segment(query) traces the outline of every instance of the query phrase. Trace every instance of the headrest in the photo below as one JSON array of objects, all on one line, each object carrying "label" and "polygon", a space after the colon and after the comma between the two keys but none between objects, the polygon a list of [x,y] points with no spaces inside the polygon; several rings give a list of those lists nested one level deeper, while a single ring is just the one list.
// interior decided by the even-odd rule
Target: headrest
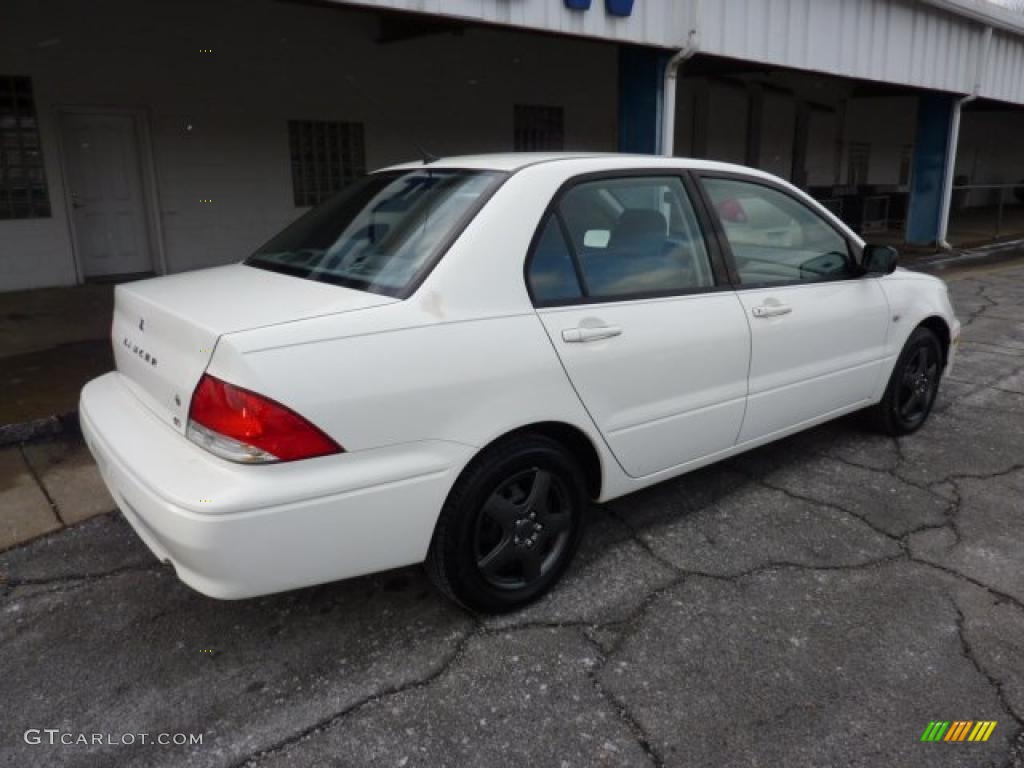
[{"label": "headrest", "polygon": [[610,248],[628,247],[648,243],[663,242],[667,235],[667,220],[661,212],[650,209],[626,209],[619,217],[613,229],[609,244]]}]

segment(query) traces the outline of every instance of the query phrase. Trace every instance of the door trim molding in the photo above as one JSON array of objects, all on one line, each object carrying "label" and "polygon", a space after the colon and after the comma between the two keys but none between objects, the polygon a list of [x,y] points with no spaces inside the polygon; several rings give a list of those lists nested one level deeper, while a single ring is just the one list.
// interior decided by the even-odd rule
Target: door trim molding
[{"label": "door trim molding", "polygon": [[159,187],[149,125],[149,110],[144,107],[123,107],[80,105],[55,105],[52,109],[57,137],[58,150],[57,155],[62,187],[62,192],[77,284],[82,284],[86,279],[78,247],[67,165],[67,149],[64,144],[64,135],[62,118],[66,115],[120,115],[132,118],[136,136],[143,197],[144,217],[150,249],[152,271],[158,275],[168,274],[164,238],[159,205]]}]

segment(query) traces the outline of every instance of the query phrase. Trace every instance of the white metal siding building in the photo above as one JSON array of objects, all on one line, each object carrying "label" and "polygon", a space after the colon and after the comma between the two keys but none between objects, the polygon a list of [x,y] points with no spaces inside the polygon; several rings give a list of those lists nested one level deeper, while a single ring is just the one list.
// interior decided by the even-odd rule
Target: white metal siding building
[{"label": "white metal siding building", "polygon": [[984,0],[637,0],[630,16],[623,18],[600,12],[598,0],[588,13],[574,12],[555,0],[411,0],[333,0],[341,3],[453,17],[566,35],[674,49],[684,47],[691,30],[696,30],[701,53],[810,71],[957,93],[968,93],[986,26],[997,29],[990,52],[989,71],[981,96],[1024,105],[1024,18]]},{"label": "white metal siding building", "polygon": [[[124,274],[175,272],[239,260],[352,174],[415,157],[421,146],[436,154],[533,149],[658,151],[667,61],[687,45],[696,56],[680,65],[671,138],[676,152],[757,164],[831,198],[862,186],[854,203],[880,191],[907,200],[918,241],[940,239],[941,186],[955,174],[986,183],[1017,183],[1024,169],[1024,19],[983,0],[594,0],[588,10],[569,8],[586,0],[339,0],[318,4],[277,0],[96,0],[7,0],[0,18],[0,291],[63,285]],[[951,166],[953,116],[978,82],[978,96],[1002,112],[966,113],[960,154]],[[992,135],[1004,138],[999,158],[985,148]],[[624,16],[608,11],[612,4],[632,6]]]}]

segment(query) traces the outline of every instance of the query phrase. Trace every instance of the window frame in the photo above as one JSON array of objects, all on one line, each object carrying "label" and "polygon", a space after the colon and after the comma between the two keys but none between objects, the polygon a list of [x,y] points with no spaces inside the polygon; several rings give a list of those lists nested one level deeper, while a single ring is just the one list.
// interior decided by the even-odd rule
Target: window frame
[{"label": "window frame", "polygon": [[[686,168],[639,168],[589,172],[576,175],[560,184],[539,219],[529,245],[523,267],[523,280],[532,305],[538,309],[606,304],[708,294],[733,290],[730,274],[717,237],[712,237],[712,225],[701,196],[703,192]],[[558,208],[565,196],[576,187],[588,182],[638,179],[677,179],[694,213],[698,230],[704,244],[712,274],[713,285],[684,290],[644,291],[613,296],[586,296],[586,280],[576,247],[571,238],[566,224]],[[581,293],[580,298],[540,301],[535,297],[530,279],[530,270],[540,241],[550,217],[554,217],[569,253]]]},{"label": "window frame", "polygon": [[[691,174],[698,189],[703,207],[711,220],[714,234],[726,264],[730,281],[734,290],[740,291],[797,286],[812,286],[862,278],[864,274],[861,267],[863,248],[832,221],[791,190],[769,179],[733,172],[692,170]],[[736,264],[736,260],[724,226],[704,183],[704,179],[718,179],[745,183],[766,188],[783,195],[804,208],[837,234],[846,245],[848,264],[851,268],[850,274],[821,280],[790,280],[756,284],[742,284]]]}]

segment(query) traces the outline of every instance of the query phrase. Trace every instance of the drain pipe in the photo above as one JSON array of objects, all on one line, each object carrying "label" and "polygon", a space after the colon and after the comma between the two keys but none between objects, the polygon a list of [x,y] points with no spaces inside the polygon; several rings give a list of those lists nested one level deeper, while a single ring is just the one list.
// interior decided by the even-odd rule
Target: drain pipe
[{"label": "drain pipe", "polygon": [[700,0],[692,0],[692,22],[686,44],[671,57],[667,63],[664,76],[663,91],[662,121],[660,142],[661,154],[670,158],[674,153],[674,143],[676,102],[678,74],[682,64],[694,56],[699,51],[699,41],[697,29],[697,25],[700,14]]},{"label": "drain pipe", "polygon": [[961,118],[962,107],[978,98],[986,73],[994,27],[987,26],[984,31],[976,67],[975,82],[970,94],[958,100],[954,105],[949,134],[940,220],[940,228],[938,240],[939,247],[944,250],[953,250],[947,239],[950,215]]}]

